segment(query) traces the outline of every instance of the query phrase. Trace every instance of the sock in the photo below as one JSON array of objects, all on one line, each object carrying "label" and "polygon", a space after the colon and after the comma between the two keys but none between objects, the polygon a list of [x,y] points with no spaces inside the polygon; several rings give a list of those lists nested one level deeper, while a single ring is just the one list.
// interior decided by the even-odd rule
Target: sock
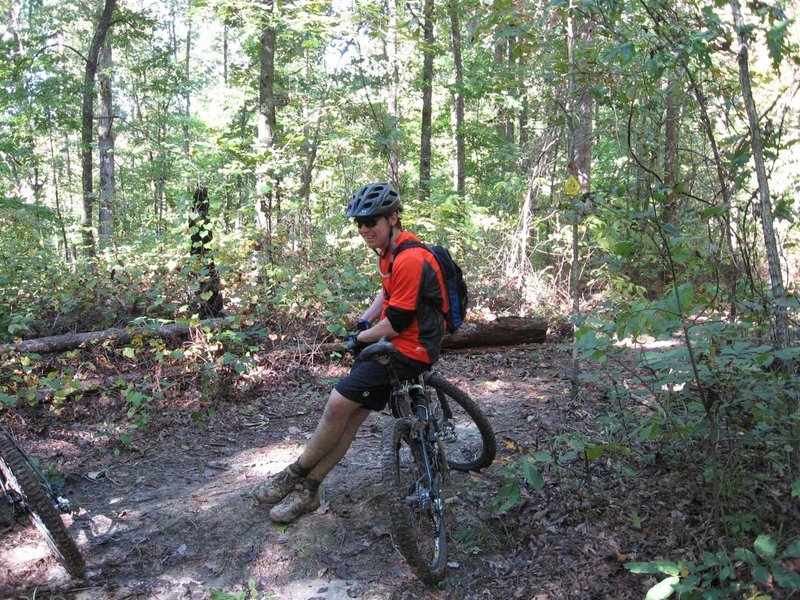
[{"label": "sock", "polygon": [[312,493],[316,493],[322,482],[311,479],[306,478],[303,483],[303,486],[307,489]]},{"label": "sock", "polygon": [[311,470],[303,467],[302,467],[297,460],[288,467],[291,474],[299,478],[305,478]]}]

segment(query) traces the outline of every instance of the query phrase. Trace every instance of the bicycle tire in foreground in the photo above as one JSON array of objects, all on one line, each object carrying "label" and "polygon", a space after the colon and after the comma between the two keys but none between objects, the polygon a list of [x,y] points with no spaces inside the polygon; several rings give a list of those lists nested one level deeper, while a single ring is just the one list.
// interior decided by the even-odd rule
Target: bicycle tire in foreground
[{"label": "bicycle tire in foreground", "polygon": [[38,476],[30,466],[22,452],[9,437],[0,432],[0,469],[10,490],[19,495],[31,521],[42,533],[51,549],[60,562],[72,577],[79,578],[85,573],[85,562],[80,552],[61,519],[61,515]]},{"label": "bicycle tire in foreground", "polygon": [[442,489],[445,465],[440,464],[441,455],[431,458],[434,484],[429,486],[425,472],[420,439],[412,431],[412,421],[407,418],[393,420],[385,431],[383,443],[383,476],[388,502],[391,523],[393,527],[393,541],[417,577],[426,584],[434,584],[443,579],[447,564],[447,534],[445,522],[445,505]]}]

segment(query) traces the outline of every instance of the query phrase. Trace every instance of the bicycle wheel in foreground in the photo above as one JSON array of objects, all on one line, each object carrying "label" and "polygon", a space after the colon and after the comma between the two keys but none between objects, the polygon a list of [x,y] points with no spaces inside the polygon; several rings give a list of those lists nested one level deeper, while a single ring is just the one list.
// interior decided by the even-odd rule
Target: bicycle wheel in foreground
[{"label": "bicycle wheel in foreground", "polygon": [[83,558],[61,519],[61,515],[38,476],[31,468],[21,451],[7,436],[0,432],[0,469],[10,490],[20,496],[31,520],[43,534],[48,544],[60,562],[71,576],[78,578],[82,576],[85,570],[85,563]]},{"label": "bicycle wheel in foreground", "polygon": [[438,400],[447,419],[442,428],[448,464],[451,469],[464,472],[469,471],[478,471],[491,465],[496,455],[496,440],[494,431],[488,419],[476,402],[462,390],[435,373],[427,380],[427,385],[436,391],[434,402]]},{"label": "bicycle wheel in foreground", "polygon": [[394,419],[384,432],[383,447],[383,480],[387,495],[394,542],[418,578],[429,585],[442,580],[446,569],[447,551],[447,535],[445,523],[445,505],[441,487],[443,475],[435,468],[433,485],[429,484],[425,475],[424,463],[419,440],[411,432],[412,425],[410,419]]}]

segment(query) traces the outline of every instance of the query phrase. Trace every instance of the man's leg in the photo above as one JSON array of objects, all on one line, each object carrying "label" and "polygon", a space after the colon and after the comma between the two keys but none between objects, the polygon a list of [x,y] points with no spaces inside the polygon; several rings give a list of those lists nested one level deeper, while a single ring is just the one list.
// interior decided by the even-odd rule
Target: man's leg
[{"label": "man's leg", "polygon": [[307,474],[307,479],[317,482],[322,482],[327,475],[339,462],[349,449],[360,427],[372,411],[360,405],[359,408],[351,414],[345,428],[334,447],[326,454],[319,459],[311,471]]},{"label": "man's leg", "polygon": [[[302,483],[315,467],[317,463],[332,452],[350,427],[351,417],[356,420],[353,436],[369,411],[358,404],[347,399],[334,389],[331,394],[315,430],[298,460],[282,471],[274,475],[254,490],[253,494],[260,503],[273,504],[281,501],[294,490],[296,485]],[[335,463],[326,465],[322,474],[316,481],[316,488]],[[366,413],[361,416],[362,409]]]},{"label": "man's leg", "polygon": [[[367,408],[350,401],[334,390],[331,395],[321,419],[307,446],[296,464],[306,475],[282,501],[271,509],[270,518],[277,522],[288,523],[293,521],[303,514],[314,511],[320,506],[319,487],[325,477],[347,452],[359,428],[370,412]],[[314,465],[309,472],[305,465],[312,464],[312,460]]]}]

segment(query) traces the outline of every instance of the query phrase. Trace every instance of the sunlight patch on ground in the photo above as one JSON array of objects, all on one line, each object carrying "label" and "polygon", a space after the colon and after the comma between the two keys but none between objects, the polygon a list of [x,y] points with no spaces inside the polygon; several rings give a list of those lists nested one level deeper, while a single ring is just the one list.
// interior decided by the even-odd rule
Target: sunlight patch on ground
[{"label": "sunlight patch on ground", "polygon": [[3,552],[3,561],[7,567],[15,568],[19,568],[27,563],[42,560],[50,556],[50,552],[49,548],[45,542],[38,543],[36,540],[29,543],[24,543],[14,547],[7,552]]},{"label": "sunlight patch on ground", "polygon": [[[291,583],[285,586],[280,589],[280,598],[287,600],[306,600],[312,598],[322,600],[335,600],[346,599],[352,597],[363,597],[358,588],[358,583],[353,586],[349,584],[344,580],[338,579],[332,579],[329,581],[317,578],[300,580]],[[351,587],[356,589],[350,590]]]},{"label": "sunlight patch on ground", "polygon": [[238,469],[243,469],[256,476],[264,476],[276,473],[295,461],[301,451],[301,445],[293,443],[288,444],[272,445],[265,446],[259,449],[253,449],[241,452],[231,457],[229,464]]}]

